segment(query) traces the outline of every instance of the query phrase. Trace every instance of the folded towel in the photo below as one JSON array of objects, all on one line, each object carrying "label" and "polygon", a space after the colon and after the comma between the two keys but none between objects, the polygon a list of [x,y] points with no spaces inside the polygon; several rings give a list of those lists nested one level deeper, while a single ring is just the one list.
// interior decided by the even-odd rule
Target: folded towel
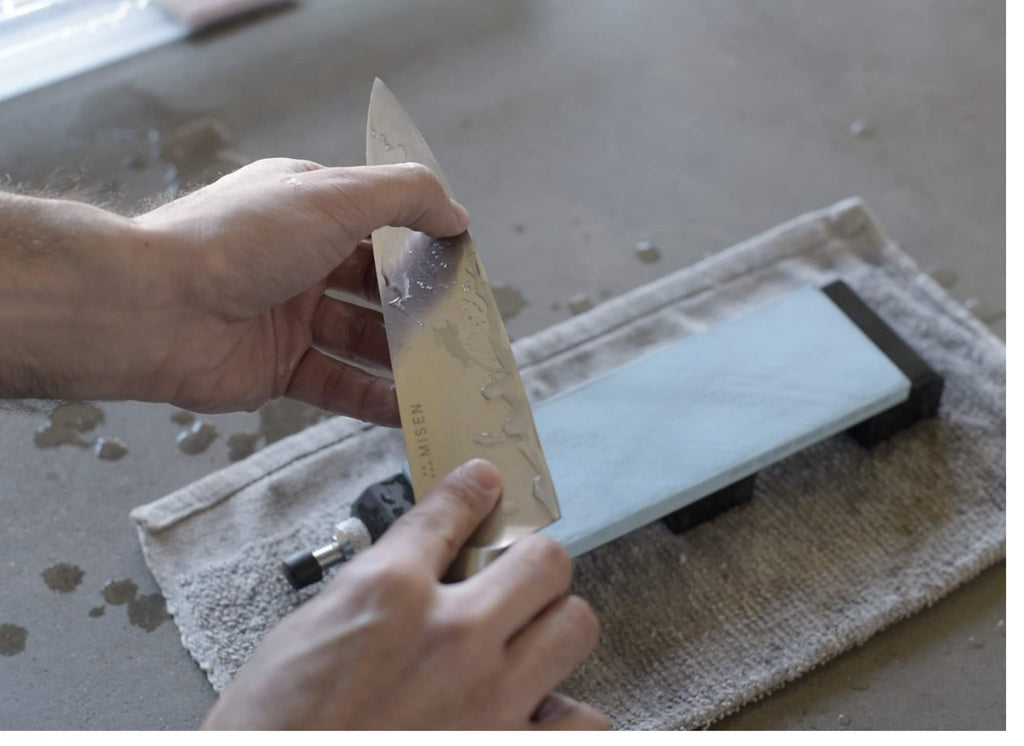
[{"label": "folded towel", "polygon": [[[939,415],[867,452],[845,436],[829,439],[760,472],[755,499],[677,537],[655,523],[577,559],[575,590],[590,601],[603,624],[599,648],[562,688],[608,713],[616,727],[649,729],[704,726],[867,639],[885,626],[930,604],[1005,555],[1005,347],[888,240],[860,200],[848,200],[825,210],[808,214],[514,344],[529,396],[535,401],[567,389],[672,340],[696,332],[802,285],[844,279],[948,381]],[[397,472],[405,458],[400,433],[336,417],[272,445],[251,457],[132,512],[146,558],[188,649],[218,692],[224,689],[266,632],[316,590],[292,591],[278,569],[283,555],[321,543],[365,485]]]}]

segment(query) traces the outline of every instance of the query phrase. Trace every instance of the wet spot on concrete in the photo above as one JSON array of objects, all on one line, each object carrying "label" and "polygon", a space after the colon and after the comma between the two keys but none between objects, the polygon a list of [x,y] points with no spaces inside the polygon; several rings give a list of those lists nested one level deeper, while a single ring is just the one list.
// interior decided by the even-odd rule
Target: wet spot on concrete
[{"label": "wet spot on concrete", "polygon": [[113,437],[101,437],[97,439],[94,448],[94,453],[100,460],[113,461],[121,459],[128,452],[125,442],[119,438]]},{"label": "wet spot on concrete", "polygon": [[173,422],[182,426],[192,424],[195,418],[193,413],[183,410],[178,410],[173,413],[170,418]]},{"label": "wet spot on concrete", "polygon": [[599,294],[599,297],[603,300],[610,298],[612,294],[610,289],[602,289]]},{"label": "wet spot on concrete", "polygon": [[525,224],[519,223],[513,226],[514,231],[519,234],[523,234],[525,231]]},{"label": "wet spot on concrete", "polygon": [[150,633],[170,618],[167,611],[164,597],[158,593],[143,595],[129,602],[127,610],[129,622],[133,625],[141,628]]},{"label": "wet spot on concrete", "polygon": [[313,407],[288,399],[278,399],[269,402],[259,409],[260,422],[259,429],[268,445],[300,431],[329,417],[328,413]]},{"label": "wet spot on concrete", "polygon": [[11,657],[24,651],[26,644],[28,633],[26,629],[17,625],[2,623],[0,626],[0,655]]},{"label": "wet spot on concrete", "polygon": [[643,240],[636,243],[634,249],[634,253],[637,259],[644,263],[655,263],[659,261],[661,257],[660,251],[655,244],[647,240]]},{"label": "wet spot on concrete", "polygon": [[849,133],[855,137],[862,138],[871,137],[875,131],[873,126],[864,120],[858,119],[849,124]]},{"label": "wet spot on concrete", "polygon": [[518,289],[502,283],[492,284],[492,289],[499,311],[503,319],[506,323],[520,313],[527,304],[523,296]]},{"label": "wet spot on concrete", "polygon": [[35,444],[43,449],[68,444],[84,447],[90,446],[90,442],[82,438],[80,434],[91,431],[104,420],[104,414],[99,408],[89,403],[73,402],[64,402],[57,406],[50,415],[50,422],[35,434]]},{"label": "wet spot on concrete", "polygon": [[957,273],[950,269],[942,267],[935,267],[929,274],[935,282],[945,289],[953,287],[959,278]]},{"label": "wet spot on concrete", "polygon": [[588,295],[584,294],[579,294],[569,299],[568,304],[569,311],[574,315],[578,315],[591,309],[594,305]]},{"label": "wet spot on concrete", "polygon": [[138,587],[131,579],[116,580],[118,581],[111,580],[103,586],[101,592],[106,602],[112,605],[123,605],[128,603],[136,598]]},{"label": "wet spot on concrete", "polygon": [[60,562],[45,569],[41,574],[48,587],[57,592],[66,593],[74,591],[81,582],[85,573],[76,565],[64,562]]},{"label": "wet spot on concrete", "polygon": [[179,433],[177,437],[177,444],[180,451],[189,455],[197,455],[203,453],[218,436],[217,430],[210,424],[201,420],[197,420],[189,427]]},{"label": "wet spot on concrete", "polygon": [[977,298],[969,298],[964,302],[964,306],[979,320],[986,324],[994,322],[1005,317],[1005,311],[992,306]]},{"label": "wet spot on concrete", "polygon": [[233,462],[241,460],[251,455],[256,449],[257,444],[262,435],[259,433],[247,432],[233,433],[228,438],[229,456],[229,460]]},{"label": "wet spot on concrete", "polygon": [[561,306],[561,304],[557,302],[553,302],[549,307],[551,311],[556,311],[560,310]]},{"label": "wet spot on concrete", "polygon": [[89,97],[69,135],[90,150],[88,171],[96,176],[91,187],[96,194],[117,192],[111,196],[132,201],[158,194],[167,199],[176,197],[183,188],[204,184],[237,167],[236,160],[227,156],[226,146],[230,143],[231,136],[223,122],[208,113],[172,109],[152,94],[130,85],[109,88]]},{"label": "wet spot on concrete", "polygon": [[100,605],[89,610],[88,615],[92,618],[97,618],[103,616],[105,612],[106,607],[104,605]]}]

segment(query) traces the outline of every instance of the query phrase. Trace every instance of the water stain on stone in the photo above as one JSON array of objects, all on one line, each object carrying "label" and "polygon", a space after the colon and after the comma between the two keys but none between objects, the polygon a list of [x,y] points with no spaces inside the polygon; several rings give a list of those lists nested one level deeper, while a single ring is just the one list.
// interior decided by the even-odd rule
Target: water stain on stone
[{"label": "water stain on stone", "polygon": [[171,618],[166,609],[166,603],[164,598],[160,593],[143,595],[129,602],[127,611],[129,621],[133,626],[140,627],[149,633]]},{"label": "water stain on stone", "polygon": [[128,603],[135,599],[138,591],[137,585],[130,579],[108,581],[103,587],[101,592],[105,601],[112,605],[123,605]]},{"label": "water stain on stone", "polygon": [[73,402],[64,402],[57,406],[50,415],[50,421],[47,426],[37,432],[34,439],[36,446],[43,448],[54,447],[65,444],[87,447],[91,442],[82,438],[79,434],[91,431],[104,420],[104,414],[99,408],[89,403]]},{"label": "water stain on stone", "polygon": [[655,263],[659,261],[661,257],[660,251],[655,244],[647,240],[643,240],[636,243],[634,249],[634,253],[637,259],[644,263]]},{"label": "water stain on stone", "polygon": [[89,610],[88,615],[92,618],[97,618],[102,616],[105,614],[106,606],[100,605],[101,606],[94,607]]},{"label": "water stain on stone", "polygon": [[525,233],[525,224],[519,223],[513,226],[514,231],[519,234]]},{"label": "water stain on stone", "polygon": [[602,289],[599,294],[599,297],[604,300],[610,298],[612,294],[610,289]]},{"label": "water stain on stone", "polygon": [[502,283],[491,285],[495,300],[498,306],[499,312],[506,323],[520,313],[527,304],[522,294],[515,288]]},{"label": "water stain on stone", "polygon": [[567,304],[570,312],[574,316],[585,312],[591,309],[594,305],[588,295],[584,294],[579,294],[569,299]]},{"label": "water stain on stone", "polygon": [[969,298],[964,301],[964,306],[980,321],[987,324],[997,321],[1005,317],[1005,311],[994,307],[977,298]]},{"label": "water stain on stone", "polygon": [[64,562],[60,562],[45,569],[41,574],[45,582],[52,590],[63,593],[73,592],[81,582],[85,573],[76,565]]},{"label": "water stain on stone", "polygon": [[233,462],[241,460],[251,455],[255,452],[257,444],[262,435],[261,433],[245,432],[231,434],[228,438],[229,456],[229,460]]},{"label": "water stain on stone", "polygon": [[556,311],[560,310],[561,306],[561,304],[557,302],[553,302],[555,303],[551,303],[549,307],[551,311]]},{"label": "water stain on stone", "polygon": [[170,417],[171,421],[179,425],[185,426],[186,425],[192,424],[195,418],[194,414],[185,410],[176,410]]},{"label": "water stain on stone", "polygon": [[268,445],[300,431],[329,417],[330,413],[290,399],[277,399],[269,402],[258,410],[260,421],[259,429]]},{"label": "water stain on stone", "polygon": [[94,453],[100,460],[113,461],[121,459],[128,452],[125,442],[119,438],[113,437],[99,437],[96,442],[94,448]]},{"label": "water stain on stone", "polygon": [[0,624],[0,655],[9,657],[19,654],[25,650],[28,633],[26,629],[20,626],[6,623]]},{"label": "water stain on stone", "polygon": [[179,450],[188,455],[198,455],[205,452],[210,445],[218,436],[217,430],[210,424],[201,420],[197,420],[189,427],[179,433],[176,440]]}]

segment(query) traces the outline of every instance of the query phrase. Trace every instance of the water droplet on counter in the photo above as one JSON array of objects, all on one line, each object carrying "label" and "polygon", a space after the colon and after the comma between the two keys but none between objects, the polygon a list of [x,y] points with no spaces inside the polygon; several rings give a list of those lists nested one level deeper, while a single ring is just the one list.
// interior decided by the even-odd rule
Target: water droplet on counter
[{"label": "water droplet on counter", "polygon": [[491,286],[495,300],[498,306],[499,312],[506,323],[520,313],[527,304],[522,294],[515,288],[502,283],[498,283]]},{"label": "water droplet on counter", "polygon": [[102,595],[105,601],[112,605],[123,605],[128,603],[136,597],[138,588],[136,584],[130,579],[115,580],[107,581],[101,590]]},{"label": "water droplet on counter", "polygon": [[970,636],[968,639],[970,646],[975,649],[980,649],[984,647],[985,643],[983,639],[979,637],[975,636]]},{"label": "water droplet on counter", "polygon": [[567,305],[572,315],[577,315],[585,312],[591,309],[593,306],[592,302],[587,294],[579,294],[570,298]]},{"label": "water droplet on counter", "polygon": [[115,437],[99,437],[94,446],[94,452],[97,457],[102,460],[113,461],[121,459],[127,452],[127,447],[123,440]]},{"label": "water droplet on counter", "polygon": [[193,413],[183,410],[178,410],[171,414],[170,420],[175,423],[183,426],[191,424],[194,421],[195,417]]},{"label": "water droplet on counter", "polygon": [[49,424],[37,432],[34,439],[36,445],[42,448],[54,447],[65,444],[87,447],[90,443],[78,435],[92,430],[105,419],[102,410],[92,404],[77,402],[66,402],[57,406],[51,414]]},{"label": "water droplet on counter", "polygon": [[641,240],[636,243],[634,249],[634,253],[637,259],[645,263],[655,263],[659,261],[661,257],[660,251],[651,241],[645,240]]},{"label": "water droplet on counter", "polygon": [[949,289],[956,283],[959,278],[957,273],[950,269],[942,267],[936,267],[928,273],[934,281],[944,289]]},{"label": "water droplet on counter", "polygon": [[180,451],[189,455],[197,455],[203,453],[218,436],[217,430],[210,424],[201,420],[197,420],[188,428],[179,433],[176,440]]},{"label": "water droplet on counter", "polygon": [[128,603],[127,613],[129,621],[132,625],[143,629],[147,632],[151,632],[171,618],[166,609],[166,602],[161,593],[142,595]]},{"label": "water droplet on counter", "polygon": [[984,323],[990,323],[1005,317],[1005,311],[991,306],[976,298],[969,298],[964,301],[964,306],[980,321]]},{"label": "water droplet on counter", "polygon": [[28,633],[26,629],[20,626],[6,623],[0,624],[0,655],[10,657],[18,654],[24,651],[26,644]]},{"label": "water droplet on counter", "polygon": [[261,433],[245,432],[231,434],[228,438],[229,456],[229,460],[233,462],[241,460],[248,457],[256,450],[256,446],[262,435]]},{"label": "water droplet on counter", "polygon": [[106,606],[102,605],[91,608],[88,613],[89,617],[93,618],[97,618],[102,616],[105,614]]},{"label": "water droplet on counter", "polygon": [[849,715],[845,714],[839,714],[837,718],[837,722],[840,727],[847,727],[852,724],[852,719]]},{"label": "water droplet on counter", "polygon": [[63,593],[72,592],[80,584],[85,573],[76,565],[65,562],[60,562],[45,569],[41,574],[45,582],[52,590]]},{"label": "water droplet on counter", "polygon": [[874,134],[874,127],[862,119],[856,119],[849,126],[849,133],[855,137],[862,138],[869,137]]}]

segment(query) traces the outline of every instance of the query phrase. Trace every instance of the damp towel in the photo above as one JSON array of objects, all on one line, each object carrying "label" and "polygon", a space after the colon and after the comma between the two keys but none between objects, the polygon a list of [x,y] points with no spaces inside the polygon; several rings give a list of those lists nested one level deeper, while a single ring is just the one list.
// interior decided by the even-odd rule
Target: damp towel
[{"label": "damp towel", "polygon": [[[803,216],[514,344],[528,392],[534,401],[553,395],[682,336],[692,334],[807,283],[818,286],[843,278],[948,381],[938,416],[867,452],[844,435],[825,441],[760,472],[754,500],[676,537],[657,522],[587,554],[576,561],[575,591],[588,599],[602,622],[602,638],[593,656],[561,688],[607,712],[617,728],[675,728],[704,726],[825,662],[899,619],[924,608],[1005,556],[1005,347],[884,236],[865,205],[856,198]],[[251,457],[132,512],[145,555],[188,649],[218,692],[224,690],[266,631],[316,590],[294,593],[279,572],[279,560],[290,552],[322,542],[364,485],[397,472],[405,458],[399,433],[336,417],[270,446]]]}]

